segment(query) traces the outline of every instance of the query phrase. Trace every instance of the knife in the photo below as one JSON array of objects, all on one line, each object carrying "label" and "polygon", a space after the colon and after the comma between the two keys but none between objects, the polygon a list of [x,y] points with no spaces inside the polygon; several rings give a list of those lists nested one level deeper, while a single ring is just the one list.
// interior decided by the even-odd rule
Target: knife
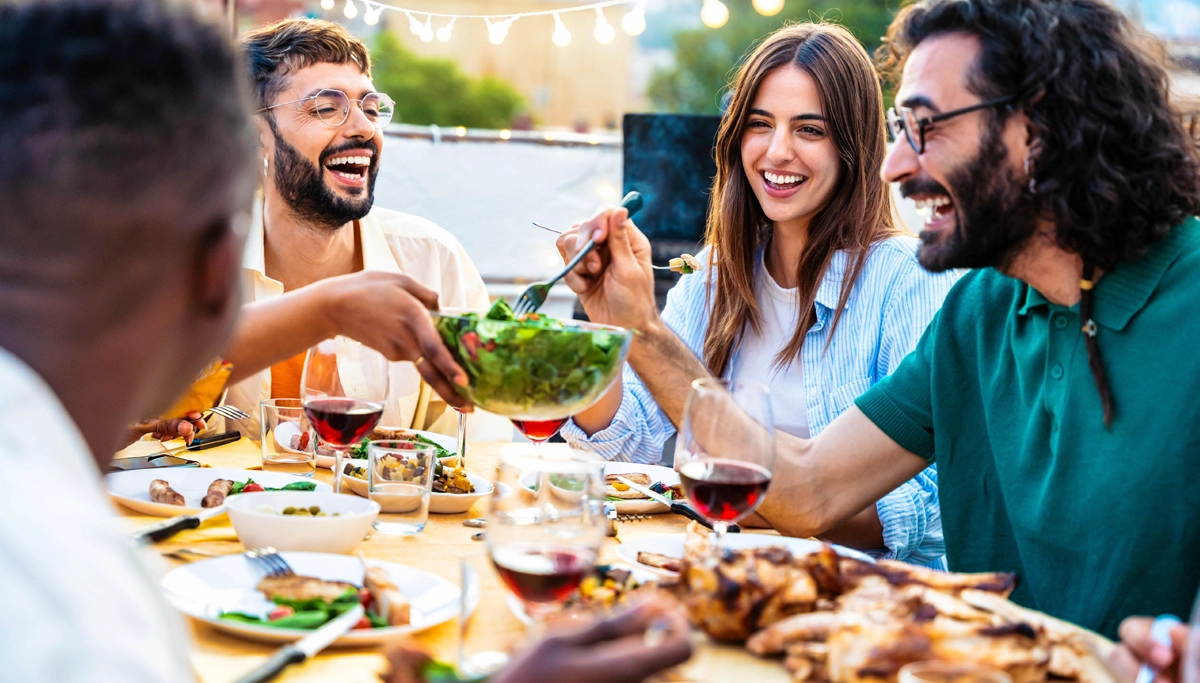
[{"label": "knife", "polygon": [[225,504],[206,509],[194,514],[176,516],[151,525],[131,534],[136,544],[146,544],[161,541],[183,530],[198,528],[203,521],[226,512]]},{"label": "knife", "polygon": [[272,680],[290,665],[301,663],[312,657],[343,635],[349,632],[364,615],[364,609],[361,604],[356,604],[353,608],[332,620],[298,641],[281,648],[260,666],[238,679],[235,683],[263,683]]},{"label": "knife", "polygon": [[153,458],[170,455],[175,455],[186,451],[191,452],[204,450],[236,442],[241,438],[240,432],[236,430],[208,437],[196,438],[189,444],[148,454],[148,456]]},{"label": "knife", "polygon": [[[622,476],[617,476],[618,481],[652,499],[668,507],[670,511],[696,521],[707,528],[712,529],[711,523],[687,504],[679,501],[673,501],[649,488],[633,482]],[[731,523],[726,531],[734,533],[740,532],[740,526]]]}]

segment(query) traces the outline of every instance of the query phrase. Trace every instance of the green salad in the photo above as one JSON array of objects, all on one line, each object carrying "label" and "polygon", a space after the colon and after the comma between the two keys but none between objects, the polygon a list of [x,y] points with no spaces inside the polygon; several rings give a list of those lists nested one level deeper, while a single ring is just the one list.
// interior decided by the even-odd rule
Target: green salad
[{"label": "green salad", "polygon": [[498,299],[485,316],[470,313],[459,316],[440,316],[436,323],[440,335],[469,377],[469,387],[457,387],[468,398],[485,410],[508,416],[530,419],[554,419],[566,417],[592,403],[612,382],[620,368],[629,334],[621,330],[584,327],[535,313],[518,318],[507,303]]},{"label": "green salad", "polygon": [[[272,596],[271,601],[279,607],[268,616],[260,616],[234,611],[225,611],[220,614],[219,618],[251,624],[292,629],[316,629],[359,604],[364,599],[359,590],[354,588],[347,588],[343,594],[331,601],[320,597],[315,597],[304,599],[293,599],[278,595]],[[367,609],[364,617],[372,628],[387,627],[386,621]]]},{"label": "green salad", "polygon": [[[436,442],[422,435],[413,433],[406,440],[423,444],[435,446],[436,452],[436,458],[452,457],[456,455]],[[349,456],[354,459],[368,459],[368,444],[372,441],[369,439],[365,439],[350,449]]]}]

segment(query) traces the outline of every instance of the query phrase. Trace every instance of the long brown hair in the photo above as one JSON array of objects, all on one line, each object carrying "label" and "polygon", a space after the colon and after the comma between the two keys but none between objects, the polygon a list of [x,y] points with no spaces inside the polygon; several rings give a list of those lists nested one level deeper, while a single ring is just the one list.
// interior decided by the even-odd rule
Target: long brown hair
[{"label": "long brown hair", "polygon": [[[761,320],[754,289],[754,268],[759,250],[770,237],[771,224],[754,195],[742,167],[741,144],[748,114],[762,80],[772,71],[792,65],[806,71],[817,84],[829,129],[840,159],[840,178],[830,202],[811,220],[807,241],[797,269],[800,321],[790,342],[775,358],[776,365],[784,366],[798,357],[806,333],[816,321],[814,301],[822,279],[836,251],[846,250],[848,259],[830,332],[831,339],[872,244],[900,232],[896,225],[891,194],[878,173],[886,153],[886,135],[880,84],[866,50],[844,27],[822,23],[805,23],[786,26],[767,36],[747,57],[731,83],[733,95],[718,131],[715,150],[717,173],[713,185],[706,234],[709,249],[708,288],[712,310],[702,353],[709,370],[720,377],[727,369],[734,347],[748,326],[759,332]],[[713,269],[720,271],[713,289]]]}]

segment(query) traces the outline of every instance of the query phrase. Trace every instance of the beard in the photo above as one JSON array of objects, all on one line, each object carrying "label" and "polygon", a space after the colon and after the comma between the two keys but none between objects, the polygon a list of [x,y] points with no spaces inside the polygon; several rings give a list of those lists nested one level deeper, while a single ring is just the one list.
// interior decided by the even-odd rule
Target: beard
[{"label": "beard", "polygon": [[952,192],[926,176],[901,182],[901,191],[904,196],[920,193],[941,194],[953,198],[955,221],[953,232],[947,235],[922,233],[918,256],[919,263],[928,270],[936,272],[959,268],[977,268],[994,267],[1003,271],[1019,253],[1036,231],[1038,211],[1036,203],[1026,189],[1024,182],[1008,161],[1008,152],[1001,138],[1000,125],[990,127],[977,155],[947,175],[947,183]]},{"label": "beard", "polygon": [[[315,227],[334,230],[366,216],[372,207],[375,183],[378,169],[379,147],[373,138],[364,142],[353,142],[324,149],[315,165],[281,137],[278,132],[274,132],[275,145],[274,166],[274,183],[281,196],[296,216]],[[325,160],[344,150],[365,148],[374,150],[365,188],[352,188],[348,190],[361,196],[349,198],[342,197],[325,182],[323,174]]]}]

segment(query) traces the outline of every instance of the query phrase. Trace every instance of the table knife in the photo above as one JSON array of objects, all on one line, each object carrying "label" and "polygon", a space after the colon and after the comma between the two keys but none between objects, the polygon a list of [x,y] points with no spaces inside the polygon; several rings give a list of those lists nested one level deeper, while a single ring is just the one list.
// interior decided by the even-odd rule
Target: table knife
[{"label": "table knife", "polygon": [[185,452],[192,452],[204,450],[236,442],[242,437],[239,431],[234,430],[208,437],[195,438],[191,444],[176,447],[158,452],[147,454],[148,457],[158,457],[170,455],[175,455]]},{"label": "table knife", "polygon": [[176,516],[151,525],[132,533],[133,538],[136,543],[143,544],[157,542],[170,537],[183,530],[198,528],[203,521],[226,512],[226,508],[223,504],[215,507],[205,509],[200,512],[193,514]]},{"label": "table knife", "polygon": [[[707,528],[712,529],[711,523],[687,504],[679,501],[673,501],[649,488],[633,482],[622,476],[617,476],[618,481],[638,492],[668,507],[670,511],[696,521]],[[726,531],[734,533],[740,532],[740,528],[735,524],[731,524]]]},{"label": "table knife", "polygon": [[236,683],[263,683],[272,680],[290,665],[301,663],[312,657],[342,636],[349,632],[364,615],[364,608],[359,604],[332,620],[298,641],[281,648],[262,664],[236,681]]}]

